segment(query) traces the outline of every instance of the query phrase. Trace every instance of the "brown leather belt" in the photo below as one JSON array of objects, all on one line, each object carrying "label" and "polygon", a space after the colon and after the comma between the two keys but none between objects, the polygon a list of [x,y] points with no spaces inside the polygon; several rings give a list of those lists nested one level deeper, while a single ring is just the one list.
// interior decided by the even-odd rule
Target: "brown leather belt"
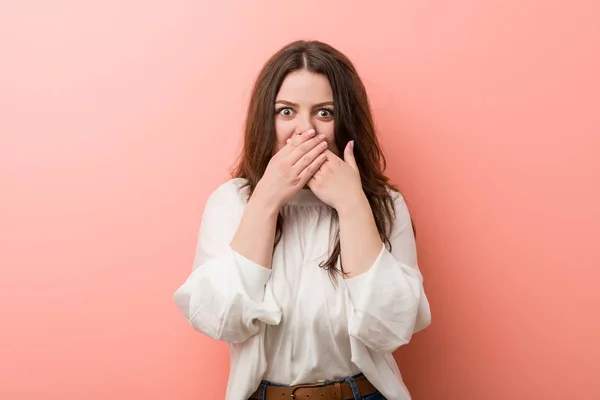
[{"label": "brown leather belt", "polygon": [[[353,400],[354,396],[350,384],[346,382],[338,382],[340,383],[320,384],[311,384],[292,386],[276,386],[270,385],[266,386],[265,400],[270,400],[274,399],[279,400],[304,400],[308,399],[319,400]],[[362,375],[354,379],[357,386],[361,397],[376,393],[377,389]],[[260,387],[251,397],[252,400],[260,400]]]}]

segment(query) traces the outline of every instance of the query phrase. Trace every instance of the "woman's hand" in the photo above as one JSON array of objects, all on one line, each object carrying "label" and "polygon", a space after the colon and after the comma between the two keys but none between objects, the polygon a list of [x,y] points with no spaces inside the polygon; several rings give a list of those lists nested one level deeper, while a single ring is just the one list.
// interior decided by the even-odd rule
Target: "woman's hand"
[{"label": "woman's hand", "polygon": [[327,160],[312,177],[308,182],[308,186],[319,199],[325,203],[336,209],[338,213],[342,213],[351,208],[356,204],[362,204],[365,198],[364,192],[362,188],[360,173],[354,157],[354,143],[352,140],[345,148],[343,160],[328,150],[326,153]]},{"label": "woman's hand", "polygon": [[285,204],[300,190],[305,186],[308,181],[322,165],[326,160],[325,152],[328,146],[323,135],[316,136],[315,130],[311,129],[301,134],[295,135],[289,139],[284,147],[272,157],[262,178],[258,183],[253,195],[278,212],[281,207]]}]

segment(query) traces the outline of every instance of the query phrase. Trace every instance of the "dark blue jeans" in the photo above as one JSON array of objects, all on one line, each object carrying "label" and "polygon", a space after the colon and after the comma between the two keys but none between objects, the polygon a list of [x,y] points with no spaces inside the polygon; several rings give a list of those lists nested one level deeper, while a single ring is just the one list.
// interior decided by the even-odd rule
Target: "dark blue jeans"
[{"label": "dark blue jeans", "polygon": [[379,392],[366,396],[363,397],[362,400],[386,400],[384,396],[380,393]]},{"label": "dark blue jeans", "polygon": [[[361,397],[357,386],[354,380],[358,377],[363,375],[362,374],[342,379],[329,381],[325,382],[325,384],[332,384],[338,382],[347,382],[352,389],[354,396],[354,400],[386,400],[384,396],[378,392],[365,396]],[[259,388],[259,400],[265,400],[265,392],[267,386],[286,386],[281,384],[272,383],[267,381],[263,381]]]}]

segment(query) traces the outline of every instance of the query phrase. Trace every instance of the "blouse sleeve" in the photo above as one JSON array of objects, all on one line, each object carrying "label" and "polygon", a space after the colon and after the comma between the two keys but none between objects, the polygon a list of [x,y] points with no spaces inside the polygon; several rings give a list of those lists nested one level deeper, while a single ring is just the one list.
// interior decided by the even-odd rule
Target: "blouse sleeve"
[{"label": "blouse sleeve", "polygon": [[272,294],[264,289],[272,271],[255,263],[239,254],[230,247],[230,243],[237,229],[243,213],[244,203],[238,191],[238,187],[229,182],[218,189],[210,196],[206,204],[201,223],[193,269],[190,275],[174,294],[174,299],[178,307],[194,328],[214,339],[221,340],[231,343],[241,343],[257,333],[261,323],[276,325],[281,321],[281,311],[273,299]]},{"label": "blouse sleeve", "polygon": [[360,275],[344,280],[353,309],[349,317],[349,334],[362,342],[369,348],[375,351],[390,353],[410,341],[412,334],[427,327],[431,321],[430,307],[423,286],[423,278],[418,267],[415,240],[408,209],[402,195],[395,193],[395,206],[396,216],[392,233],[390,238],[391,252],[383,245],[377,259],[368,271]]}]

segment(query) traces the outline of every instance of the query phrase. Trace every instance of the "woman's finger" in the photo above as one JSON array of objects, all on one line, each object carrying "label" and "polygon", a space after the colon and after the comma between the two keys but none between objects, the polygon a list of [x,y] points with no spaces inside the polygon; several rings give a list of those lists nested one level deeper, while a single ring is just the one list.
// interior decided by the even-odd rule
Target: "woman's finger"
[{"label": "woman's finger", "polygon": [[316,132],[314,129],[309,129],[307,131],[292,135],[286,142],[286,146],[284,148],[287,154],[293,150],[293,149],[315,136]]},{"label": "woman's finger", "polygon": [[306,141],[302,143],[295,147],[291,153],[289,154],[288,158],[292,165],[296,164],[296,163],[310,151],[322,142],[326,142],[325,140],[325,136],[321,134]]},{"label": "woman's finger", "polygon": [[[306,153],[298,159],[292,168],[293,175],[299,175],[320,155],[326,151],[328,147],[328,143],[321,139],[321,142],[316,145]],[[306,142],[308,146],[311,142]]]},{"label": "woman's finger", "polygon": [[300,178],[300,183],[304,186],[314,175],[319,169],[327,160],[327,157],[325,153],[321,154],[301,172],[299,176]]}]

